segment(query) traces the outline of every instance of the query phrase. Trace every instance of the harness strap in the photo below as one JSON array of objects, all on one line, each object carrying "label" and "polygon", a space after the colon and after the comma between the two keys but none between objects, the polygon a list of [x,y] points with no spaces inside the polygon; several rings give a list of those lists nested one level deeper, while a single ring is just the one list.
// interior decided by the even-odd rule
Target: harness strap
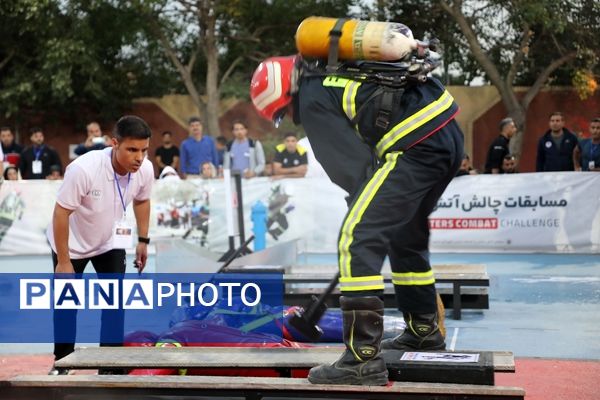
[{"label": "harness strap", "polygon": [[326,72],[335,72],[338,68],[339,42],[339,40],[342,34],[342,30],[343,26],[347,20],[346,18],[339,18],[336,22],[333,28],[329,33],[330,39],[329,51],[328,56],[328,63],[326,67]]},{"label": "harness strap", "polygon": [[[395,90],[384,89],[375,123],[376,127],[386,131],[390,123],[390,118],[393,106],[393,102]],[[397,90],[400,94],[401,97],[405,89],[401,88]]]}]

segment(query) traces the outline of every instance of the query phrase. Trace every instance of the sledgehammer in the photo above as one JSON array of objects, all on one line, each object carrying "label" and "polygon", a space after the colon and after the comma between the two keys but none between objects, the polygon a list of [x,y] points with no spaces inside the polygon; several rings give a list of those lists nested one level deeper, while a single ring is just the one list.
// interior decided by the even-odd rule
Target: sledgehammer
[{"label": "sledgehammer", "polygon": [[318,325],[318,323],[327,309],[325,302],[334,290],[338,283],[340,275],[339,271],[330,282],[326,290],[318,296],[312,295],[311,302],[305,310],[296,309],[293,316],[289,320],[290,324],[309,340],[316,341],[320,338],[323,333],[322,329]]}]

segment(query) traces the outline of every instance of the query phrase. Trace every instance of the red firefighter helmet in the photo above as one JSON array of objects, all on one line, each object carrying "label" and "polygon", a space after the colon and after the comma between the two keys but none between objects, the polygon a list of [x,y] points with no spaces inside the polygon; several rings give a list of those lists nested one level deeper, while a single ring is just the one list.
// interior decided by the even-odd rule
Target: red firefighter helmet
[{"label": "red firefighter helmet", "polygon": [[253,75],[250,88],[250,96],[256,109],[261,116],[272,121],[278,125],[285,113],[285,109],[292,102],[292,90],[296,85],[297,73],[296,65],[300,55],[292,55],[294,56],[276,57],[272,57],[267,59],[260,63]]}]

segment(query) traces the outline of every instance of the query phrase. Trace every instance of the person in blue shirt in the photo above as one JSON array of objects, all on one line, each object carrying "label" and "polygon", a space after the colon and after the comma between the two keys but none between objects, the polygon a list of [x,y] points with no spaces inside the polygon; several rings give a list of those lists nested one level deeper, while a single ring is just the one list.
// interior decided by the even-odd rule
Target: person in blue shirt
[{"label": "person in blue shirt", "polygon": [[214,165],[218,165],[218,155],[214,141],[212,137],[203,134],[203,128],[202,121],[197,117],[193,117],[189,119],[189,126],[190,136],[182,142],[180,152],[181,167],[180,172],[183,179],[187,178],[200,177],[201,171],[200,169],[202,164],[207,161],[211,162]]},{"label": "person in blue shirt", "polygon": [[581,149],[576,149],[576,158],[580,160],[581,170],[584,171],[593,171],[600,172],[600,118],[595,118],[590,121],[590,138],[582,140],[580,144]]}]

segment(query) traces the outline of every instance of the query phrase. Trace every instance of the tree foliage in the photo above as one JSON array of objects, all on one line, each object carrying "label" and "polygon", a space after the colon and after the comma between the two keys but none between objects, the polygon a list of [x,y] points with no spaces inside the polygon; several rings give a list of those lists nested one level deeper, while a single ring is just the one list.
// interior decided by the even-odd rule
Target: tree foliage
[{"label": "tree foliage", "polygon": [[[442,0],[397,2],[378,0],[375,10],[367,8],[366,11],[404,22],[414,30],[417,37],[431,35],[441,39],[445,49],[446,82],[469,84],[476,78],[493,85],[497,88],[510,116],[514,118],[520,130],[514,141],[514,152],[520,155],[522,138],[526,125],[525,115],[529,104],[542,87],[549,84],[562,85],[575,84],[582,95],[588,95],[595,89],[598,72],[598,55],[600,51],[600,29],[597,22],[600,16],[600,2],[588,0],[577,1],[559,0]],[[517,97],[514,86],[530,86],[523,97]]]},{"label": "tree foliage", "polygon": [[[444,82],[455,84],[471,84],[476,78],[497,87],[507,108],[523,130],[525,126],[524,112],[534,95],[546,84],[575,85],[583,95],[589,95],[597,85],[598,71],[600,4],[591,0],[568,1],[564,0],[406,0],[402,2],[382,0],[361,4],[355,0],[55,0],[3,0],[0,5],[0,112],[6,116],[29,110],[79,112],[83,109],[113,117],[135,97],[180,93],[190,93],[201,112],[211,116],[210,130],[216,129],[219,99],[224,95],[247,96],[250,77],[258,62],[269,56],[295,53],[294,33],[299,23],[309,15],[346,16],[356,9],[360,18],[403,22],[410,26],[417,38],[438,37],[444,46]],[[517,98],[513,91],[516,85],[531,86],[524,98]]]},{"label": "tree foliage", "polygon": [[248,84],[252,71],[260,60],[272,55],[289,54],[295,51],[293,41],[295,29],[303,18],[316,13],[323,15],[346,15],[351,1],[315,0],[301,0],[292,2],[281,0],[122,0],[122,7],[133,9],[143,17],[147,34],[159,43],[198,109],[206,117],[209,132],[218,132],[219,100],[223,93],[247,96]]},{"label": "tree foliage", "polygon": [[5,0],[0,3],[0,38],[0,112],[6,117],[30,110],[35,110],[64,115],[72,114],[76,116],[83,110],[113,118],[137,95],[158,95],[177,83],[169,76],[170,72],[151,61],[152,45],[142,53],[136,47],[140,45],[140,20],[134,13],[119,9],[107,1],[79,1],[61,2],[49,0]]}]

